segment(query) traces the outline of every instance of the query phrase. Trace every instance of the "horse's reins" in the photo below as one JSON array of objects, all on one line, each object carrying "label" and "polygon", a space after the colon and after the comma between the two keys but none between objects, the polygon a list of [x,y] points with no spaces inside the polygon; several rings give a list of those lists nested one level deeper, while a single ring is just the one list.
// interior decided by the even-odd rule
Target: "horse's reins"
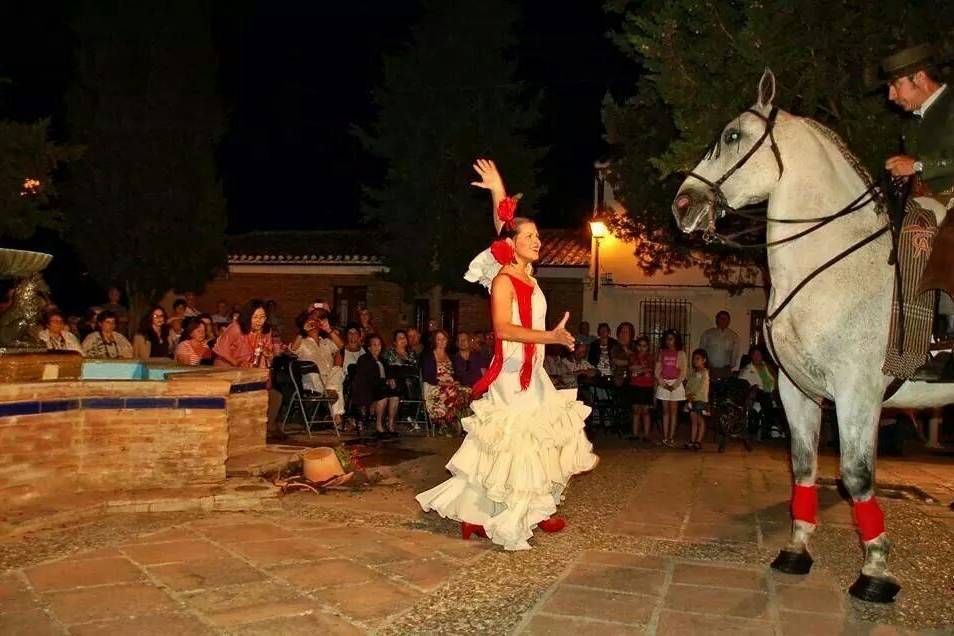
[{"label": "horse's reins", "polygon": [[[778,246],[805,237],[833,221],[866,207],[871,203],[882,201],[882,190],[873,182],[858,197],[838,211],[826,216],[804,219],[780,219],[754,214],[737,209],[729,204],[721,186],[746,163],[768,139],[777,164],[780,181],[784,171],[784,165],[773,133],[779,109],[774,106],[767,117],[752,108],[745,111],[765,121],[765,130],[749,150],[716,181],[712,181],[690,170],[686,176],[695,178],[711,188],[715,198],[709,209],[709,225],[704,234],[704,240],[709,243],[717,243],[736,249],[760,249]],[[797,284],[764,320],[765,329],[770,352],[777,365],[793,385],[812,400],[818,400],[802,388],[785,368],[776,352],[772,330],[773,322],[781,312],[810,281],[834,265],[892,229],[890,220],[886,225],[853,244],[818,267]],[[815,223],[811,227],[781,239],[758,244],[741,244],[733,239],[742,235],[762,230],[770,223],[781,223],[796,224]],[[728,214],[760,222],[760,226],[747,229],[725,236],[715,232],[716,217],[723,218]]]}]

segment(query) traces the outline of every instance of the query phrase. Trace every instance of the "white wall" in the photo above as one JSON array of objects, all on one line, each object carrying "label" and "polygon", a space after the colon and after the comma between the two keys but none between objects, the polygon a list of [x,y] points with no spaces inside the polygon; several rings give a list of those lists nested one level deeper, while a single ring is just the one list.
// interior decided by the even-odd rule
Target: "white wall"
[{"label": "white wall", "polygon": [[722,309],[728,310],[732,318],[731,327],[747,345],[750,339],[749,327],[751,311],[765,309],[766,295],[761,288],[746,289],[742,294],[731,296],[726,290],[712,288],[701,267],[683,268],[668,274],[658,273],[650,277],[641,270],[633,254],[633,245],[610,236],[600,240],[600,274],[612,276],[612,284],[600,284],[598,301],[593,302],[592,269],[590,280],[584,285],[583,316],[590,323],[594,333],[598,322],[608,322],[614,331],[619,322],[630,321],[641,331],[640,303],[655,298],[688,300],[691,304],[690,335],[689,350],[697,347],[702,332],[715,325],[715,316]]}]

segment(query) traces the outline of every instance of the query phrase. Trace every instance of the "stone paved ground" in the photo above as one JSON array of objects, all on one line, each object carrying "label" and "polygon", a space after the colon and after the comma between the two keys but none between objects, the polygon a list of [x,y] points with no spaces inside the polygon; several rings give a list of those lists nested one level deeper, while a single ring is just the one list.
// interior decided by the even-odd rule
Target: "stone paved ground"
[{"label": "stone paved ground", "polygon": [[[598,448],[604,460],[596,471],[573,481],[563,511],[571,524],[563,533],[535,537],[531,552],[505,553],[482,541],[460,542],[453,523],[416,511],[413,493],[442,479],[441,465],[456,445],[451,439],[407,442],[432,453],[396,468],[399,484],[362,493],[296,494],[285,498],[280,509],[265,512],[115,515],[0,543],[0,634],[420,634],[613,634],[808,633],[889,634],[931,629],[954,633],[954,513],[945,506],[954,496],[954,461],[883,460],[879,466],[882,483],[913,486],[945,503],[926,503],[915,498],[883,498],[889,531],[896,544],[891,565],[904,586],[896,604],[876,607],[851,600],[844,591],[856,575],[862,558],[847,506],[832,487],[821,489],[821,524],[813,543],[816,566],[808,577],[777,576],[766,567],[787,537],[788,474],[783,448],[761,448],[750,454],[734,448],[724,455],[630,447],[614,440]],[[822,475],[834,477],[833,458],[822,459]]]}]

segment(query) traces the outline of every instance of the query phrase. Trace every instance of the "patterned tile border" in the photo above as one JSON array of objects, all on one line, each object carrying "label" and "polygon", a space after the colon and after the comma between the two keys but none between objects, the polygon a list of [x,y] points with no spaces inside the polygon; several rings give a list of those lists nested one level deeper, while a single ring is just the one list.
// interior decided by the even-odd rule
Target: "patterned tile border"
[{"label": "patterned tile border", "polygon": [[93,398],[34,401],[0,403],[0,417],[7,417],[33,415],[79,410],[158,409],[226,409],[226,398],[222,397],[192,396],[194,397],[167,397]]}]

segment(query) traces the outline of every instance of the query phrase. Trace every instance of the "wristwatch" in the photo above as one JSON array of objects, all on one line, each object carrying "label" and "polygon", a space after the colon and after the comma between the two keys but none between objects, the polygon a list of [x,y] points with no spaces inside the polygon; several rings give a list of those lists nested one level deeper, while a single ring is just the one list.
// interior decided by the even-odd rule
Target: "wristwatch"
[{"label": "wristwatch", "polygon": [[923,162],[919,161],[915,161],[913,165],[914,172],[917,174],[921,174],[923,171],[924,165],[923,167]]}]

